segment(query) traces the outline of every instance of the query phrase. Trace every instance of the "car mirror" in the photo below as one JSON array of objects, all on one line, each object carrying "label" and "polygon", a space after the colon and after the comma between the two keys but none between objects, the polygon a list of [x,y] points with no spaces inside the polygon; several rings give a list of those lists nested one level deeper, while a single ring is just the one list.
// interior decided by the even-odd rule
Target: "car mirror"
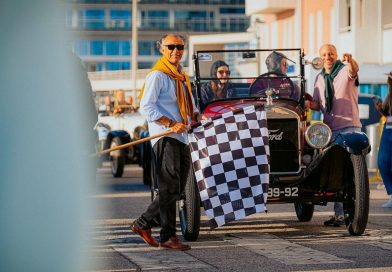
[{"label": "car mirror", "polygon": [[305,63],[306,65],[311,64],[312,66],[315,70],[319,70],[323,68],[323,60],[319,57],[314,58],[312,61],[305,60]]}]

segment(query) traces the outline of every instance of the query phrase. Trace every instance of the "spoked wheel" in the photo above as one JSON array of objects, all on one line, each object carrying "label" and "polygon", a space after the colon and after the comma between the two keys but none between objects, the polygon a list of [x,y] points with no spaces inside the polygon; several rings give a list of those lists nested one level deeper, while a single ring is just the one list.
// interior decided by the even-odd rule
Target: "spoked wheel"
[{"label": "spoked wheel", "polygon": [[314,204],[310,203],[294,203],[294,205],[297,217],[300,222],[307,222],[311,220],[313,216],[314,210]]},{"label": "spoked wheel", "polygon": [[[110,156],[111,168],[113,177],[122,177],[125,165],[125,156],[124,156],[122,151],[121,150],[118,150],[110,152]],[[122,144],[121,139],[118,137],[114,137],[111,142],[111,148],[118,146]]]},{"label": "spoked wheel", "polygon": [[181,229],[183,236],[187,241],[195,241],[198,239],[200,228],[200,199],[198,190],[196,182],[194,176],[193,172],[193,168],[191,166],[187,182],[185,187],[185,191],[182,198],[178,202],[178,206]]},{"label": "spoked wheel", "polygon": [[353,175],[353,179],[351,183],[347,186],[343,201],[343,205],[345,214],[345,222],[349,232],[352,235],[358,236],[363,234],[366,228],[368,219],[369,207],[369,190],[368,173],[364,155],[355,155],[351,154],[350,157],[352,165]]}]

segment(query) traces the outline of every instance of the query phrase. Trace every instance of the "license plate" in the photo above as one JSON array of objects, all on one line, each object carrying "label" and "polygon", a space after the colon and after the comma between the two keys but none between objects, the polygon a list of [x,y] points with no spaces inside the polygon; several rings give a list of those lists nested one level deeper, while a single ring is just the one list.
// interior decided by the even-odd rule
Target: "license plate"
[{"label": "license plate", "polygon": [[268,190],[268,197],[298,197],[298,187],[294,187],[278,188],[271,188],[271,186]]}]

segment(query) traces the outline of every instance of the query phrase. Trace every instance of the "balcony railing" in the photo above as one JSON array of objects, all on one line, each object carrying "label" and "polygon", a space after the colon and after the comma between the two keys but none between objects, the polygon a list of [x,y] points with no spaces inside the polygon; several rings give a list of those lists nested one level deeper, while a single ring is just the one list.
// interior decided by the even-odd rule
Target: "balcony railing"
[{"label": "balcony railing", "polygon": [[[218,20],[214,19],[202,19],[198,18],[188,19],[177,19],[171,26],[168,18],[150,18],[148,19],[142,19],[138,29],[142,31],[151,31],[155,30],[170,31],[206,32],[244,32],[249,26],[250,22],[249,18],[226,18]],[[131,21],[128,19],[86,19],[80,18],[77,22],[77,26],[68,26],[72,29],[77,30],[102,31],[119,31],[123,30],[127,31],[131,31]]]}]

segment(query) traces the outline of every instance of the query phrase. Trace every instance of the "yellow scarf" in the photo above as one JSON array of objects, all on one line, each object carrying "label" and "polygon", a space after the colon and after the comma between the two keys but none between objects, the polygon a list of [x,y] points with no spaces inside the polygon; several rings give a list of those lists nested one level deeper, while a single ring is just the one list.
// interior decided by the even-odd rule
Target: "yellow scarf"
[{"label": "yellow scarf", "polygon": [[[162,72],[166,74],[171,78],[176,81],[176,89],[177,95],[178,105],[182,119],[184,124],[187,125],[188,121],[187,116],[193,117],[193,106],[191,97],[192,97],[190,80],[188,75],[182,70],[180,75],[177,69],[174,65],[170,63],[166,57],[161,57],[153,67],[150,72],[157,70]],[[140,101],[144,92],[145,82],[141,89],[140,93],[138,97]],[[184,80],[186,83],[187,91],[185,97],[184,96],[183,84]]]}]

